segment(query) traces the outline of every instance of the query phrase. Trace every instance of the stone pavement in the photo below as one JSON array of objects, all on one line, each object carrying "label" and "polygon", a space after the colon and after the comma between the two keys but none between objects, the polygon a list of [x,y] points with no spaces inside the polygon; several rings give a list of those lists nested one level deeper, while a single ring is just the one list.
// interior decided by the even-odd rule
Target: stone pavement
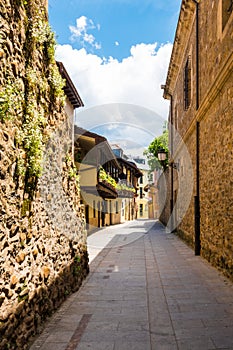
[{"label": "stone pavement", "polygon": [[200,257],[194,256],[194,252],[173,234],[167,233],[160,223],[147,220],[137,220],[103,229],[88,237],[88,244],[90,255],[90,273],[79,291],[71,295],[46,325],[44,331],[34,342],[29,350],[172,350],[192,350],[233,349],[233,284],[205,261]]}]

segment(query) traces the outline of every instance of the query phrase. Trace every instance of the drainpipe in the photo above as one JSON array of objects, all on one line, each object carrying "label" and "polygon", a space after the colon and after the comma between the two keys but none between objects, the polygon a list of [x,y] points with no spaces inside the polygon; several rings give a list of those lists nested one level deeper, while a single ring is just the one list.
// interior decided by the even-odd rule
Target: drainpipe
[{"label": "drainpipe", "polygon": [[199,2],[196,0],[192,0],[195,2],[196,6],[196,110],[198,110],[199,106]]},{"label": "drainpipe", "polygon": [[[171,192],[170,205],[170,209],[171,227],[171,232],[173,232],[175,231],[173,227],[174,222],[173,217],[174,198],[173,196],[174,188],[174,171],[173,166],[170,167],[171,175]],[[171,155],[173,159],[173,145],[174,139],[173,128],[173,97],[170,93],[170,113],[171,131]]]},{"label": "drainpipe", "polygon": [[[196,123],[196,194],[194,198],[195,214],[195,255],[200,255],[201,246],[200,235],[200,154],[199,156],[200,148],[200,125],[198,121]],[[196,110],[198,110],[199,106],[199,2],[196,0],[192,0],[195,2],[196,6]]]},{"label": "drainpipe", "polygon": [[[170,138],[171,146],[170,151],[173,159],[173,143],[174,139],[173,128],[173,96],[167,90],[166,85],[161,85],[161,87],[164,91],[164,96],[166,99],[169,95],[170,99],[170,118],[171,130],[170,128],[171,134],[170,132],[171,140]],[[173,214],[174,198],[173,194],[174,190],[174,173],[173,166],[170,167],[171,175],[171,189],[170,208],[171,227],[171,232],[172,232],[176,231],[173,229],[173,217],[172,212]]]},{"label": "drainpipe", "polygon": [[195,255],[200,255],[201,246],[200,237],[200,191],[199,176],[200,178],[199,171],[199,122],[196,122],[196,194],[194,198],[195,212]]}]

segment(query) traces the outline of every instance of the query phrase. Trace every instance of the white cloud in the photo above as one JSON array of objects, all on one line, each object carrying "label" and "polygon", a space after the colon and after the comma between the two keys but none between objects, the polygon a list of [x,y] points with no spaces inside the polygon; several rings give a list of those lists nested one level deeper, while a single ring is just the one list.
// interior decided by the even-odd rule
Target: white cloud
[{"label": "white cloud", "polygon": [[56,52],[56,58],[63,62],[84,103],[85,107],[77,111],[77,121],[80,126],[96,132],[93,128],[99,125],[119,123],[119,127],[111,126],[104,128],[105,136],[110,139],[119,139],[119,129],[122,135],[126,141],[127,131],[129,142],[133,138],[143,146],[140,137],[140,133],[129,127],[124,127],[123,123],[126,123],[137,128],[147,130],[148,138],[153,139],[152,134],[156,136],[158,129],[160,134],[162,129],[162,125],[167,118],[169,103],[163,99],[161,87],[165,82],[172,46],[170,42],[158,48],[156,43],[150,44],[141,43],[131,47],[130,56],[120,61],[112,57],[104,58],[89,53],[83,48],[79,50],[73,49],[71,45],[58,45]]},{"label": "white cloud", "polygon": [[72,35],[71,36],[71,40],[74,41],[78,41],[83,44],[87,43],[93,47],[97,49],[101,49],[101,44],[97,43],[95,38],[93,34],[88,34],[88,30],[92,30],[98,28],[96,29],[100,30],[100,25],[95,26],[93,21],[85,16],[82,16],[76,19],[76,26],[69,26]]},{"label": "white cloud", "polygon": [[81,32],[86,30],[87,24],[87,18],[85,16],[81,16],[81,17],[76,19],[76,29],[80,31],[80,36],[81,34]]},{"label": "white cloud", "polygon": [[140,44],[136,45],[131,48],[131,55],[120,62],[112,57],[106,58],[102,58],[94,54],[87,53],[86,49],[83,48],[79,50],[73,49],[71,45],[58,45],[56,52],[56,59],[62,61],[76,86],[83,100],[86,107],[110,103],[125,103],[139,105],[148,108],[165,117],[163,113],[167,113],[167,103],[163,100],[160,86],[165,83],[166,75],[172,47],[170,43],[164,45],[158,48],[156,43],[152,44]]},{"label": "white cloud", "polygon": [[115,45],[118,46],[119,46],[119,42],[117,41],[115,41]]}]

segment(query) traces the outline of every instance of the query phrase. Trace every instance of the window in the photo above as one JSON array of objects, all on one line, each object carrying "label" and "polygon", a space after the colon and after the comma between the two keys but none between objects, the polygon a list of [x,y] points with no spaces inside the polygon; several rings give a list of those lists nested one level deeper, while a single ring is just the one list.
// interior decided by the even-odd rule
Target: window
[{"label": "window", "polygon": [[93,201],[93,218],[97,217],[96,216],[96,204],[94,199]]},{"label": "window", "polygon": [[222,0],[222,29],[223,31],[227,23],[229,18],[231,15],[233,11],[233,0]]},{"label": "window", "polygon": [[116,204],[116,214],[118,214],[119,210],[118,206],[118,202],[116,200],[115,206]]},{"label": "window", "polygon": [[125,212],[126,200],[124,200],[126,199],[122,200],[121,209],[121,214],[124,218]]},{"label": "window", "polygon": [[103,201],[103,206],[105,213],[108,213],[108,202],[107,201]]},{"label": "window", "polygon": [[143,216],[143,204],[140,204],[140,216]]},{"label": "window", "polygon": [[191,102],[191,57],[189,56],[186,62],[184,70],[184,107],[186,111],[190,106]]},{"label": "window", "polygon": [[149,173],[151,174],[148,174],[148,180],[149,182],[153,182],[153,173]]},{"label": "window", "polygon": [[140,189],[140,198],[143,198],[143,190],[141,186]]},{"label": "window", "polygon": [[140,179],[140,184],[143,184],[143,176],[141,176]]}]

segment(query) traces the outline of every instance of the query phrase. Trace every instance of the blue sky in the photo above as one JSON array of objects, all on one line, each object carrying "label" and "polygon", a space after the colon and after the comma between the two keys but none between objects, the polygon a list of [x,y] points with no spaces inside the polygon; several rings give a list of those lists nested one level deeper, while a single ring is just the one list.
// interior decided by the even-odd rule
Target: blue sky
[{"label": "blue sky", "polygon": [[63,62],[84,103],[84,108],[78,110],[76,114],[76,123],[82,127],[104,135],[111,142],[118,143],[130,153],[137,154],[147,147],[152,140],[162,132],[162,127],[168,116],[169,102],[164,100],[162,96],[161,84],[165,83],[180,8],[181,0],[55,0],[49,0],[49,20],[58,42],[56,53],[56,59]]},{"label": "blue sky", "polygon": [[[86,45],[86,48],[92,52],[98,52],[98,55],[106,57],[112,56],[121,60],[129,55],[131,46],[140,43],[150,44],[156,41],[160,44],[173,41],[181,0],[143,0],[67,0],[49,0],[49,12],[50,24],[57,35],[57,39],[60,44],[66,44],[70,42],[71,33],[68,26],[75,26],[76,19],[85,16],[93,21],[93,27],[90,31],[95,37],[97,42],[101,44],[101,48],[97,50],[90,46]],[[81,48],[82,44],[78,41],[72,42],[73,48]]]}]

